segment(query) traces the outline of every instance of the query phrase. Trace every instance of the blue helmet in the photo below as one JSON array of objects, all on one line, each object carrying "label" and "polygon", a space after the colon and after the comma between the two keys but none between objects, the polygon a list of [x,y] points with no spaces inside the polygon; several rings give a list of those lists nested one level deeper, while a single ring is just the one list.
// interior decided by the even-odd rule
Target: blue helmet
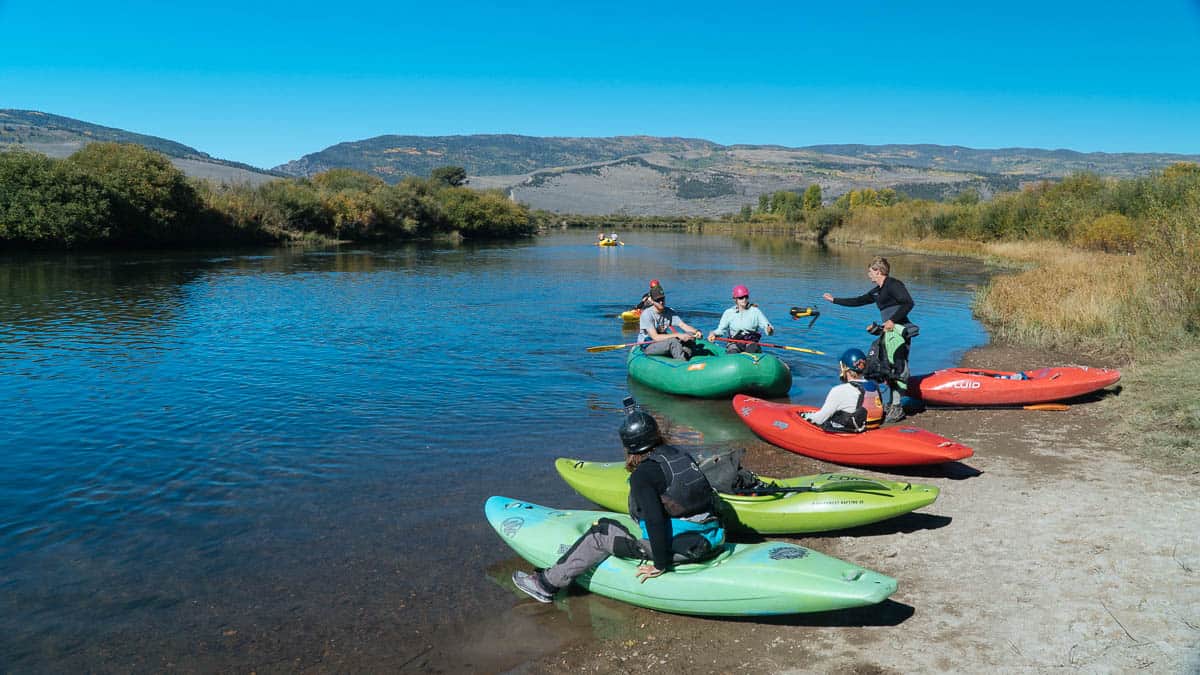
[{"label": "blue helmet", "polygon": [[850,348],[843,352],[839,359],[839,363],[848,370],[861,374],[865,371],[866,365],[866,354],[857,348]]}]

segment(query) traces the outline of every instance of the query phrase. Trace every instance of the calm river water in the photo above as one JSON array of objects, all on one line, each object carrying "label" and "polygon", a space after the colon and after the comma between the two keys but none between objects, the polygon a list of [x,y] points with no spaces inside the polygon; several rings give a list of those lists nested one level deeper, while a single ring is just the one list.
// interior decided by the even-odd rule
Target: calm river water
[{"label": "calm river water", "polygon": [[[671,305],[702,331],[714,328],[736,282],[744,284],[778,329],[774,342],[825,350],[824,358],[779,351],[795,372],[792,401],[818,404],[835,379],[835,358],[844,347],[869,345],[862,327],[879,316],[874,307],[840,308],[819,300],[823,291],[850,296],[870,288],[863,269],[875,251],[828,251],[787,241],[673,233],[627,232],[625,248],[596,248],[592,232],[569,232],[509,245],[419,245],[365,250],[23,256],[0,259],[0,500],[0,671],[275,670],[396,670],[458,637],[505,630],[487,622],[523,603],[504,582],[518,562],[482,519],[482,503],[493,493],[575,508],[587,505],[558,479],[551,464],[556,456],[617,460],[620,398],[628,391],[623,350],[589,355],[585,347],[632,341],[615,315],[639,299],[651,277],[663,281]],[[892,255],[893,270],[918,301],[912,317],[923,329],[913,356],[916,371],[953,365],[965,350],[988,339],[968,306],[986,271],[968,263]],[[686,401],[633,388],[646,407],[665,416],[676,441],[734,443],[752,438],[725,402]],[[476,667],[508,667],[532,648],[500,637]],[[817,305],[823,314],[812,328],[786,315],[792,305]]]}]

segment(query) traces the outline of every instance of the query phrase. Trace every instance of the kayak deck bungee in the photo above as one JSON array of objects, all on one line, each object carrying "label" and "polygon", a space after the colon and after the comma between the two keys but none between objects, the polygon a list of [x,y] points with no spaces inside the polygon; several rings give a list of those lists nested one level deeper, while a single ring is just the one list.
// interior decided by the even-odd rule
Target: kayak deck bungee
[{"label": "kayak deck bungee", "polygon": [[[893,578],[817,552],[807,548],[784,542],[765,542],[753,544],[726,543],[715,556],[699,563],[679,565],[671,572],[641,583],[635,573],[641,561],[611,556],[573,582],[588,591],[639,606],[679,614],[718,616],[749,616],[782,615],[843,609],[877,604],[895,592],[898,583]],[[542,568],[550,567],[599,518],[614,519],[635,534],[640,529],[628,515],[595,511],[559,510],[495,495],[486,501],[485,511],[488,521],[505,542],[530,564]]]},{"label": "kayak deck bungee", "polygon": [[810,457],[852,466],[902,466],[934,464],[960,460],[973,455],[971,448],[926,430],[909,426],[890,426],[858,433],[838,433],[828,432],[800,417],[800,413],[817,411],[814,407],[775,403],[749,396],[739,395],[733,398],[733,408],[745,424],[766,441],[781,448]]},{"label": "kayak deck bungee", "polygon": [[1021,372],[1001,371],[973,368],[951,368],[912,377],[910,390],[919,395],[925,402],[940,405],[960,406],[1035,404],[1072,398],[1094,392],[1116,383],[1120,378],[1120,372],[1114,369],[1069,366],[1071,367],[1050,367]]},{"label": "kayak deck bungee", "polygon": [[[826,473],[785,479],[759,478],[775,487],[807,487],[806,491],[751,495],[720,494],[721,516],[727,528],[748,530],[762,534],[792,534],[822,532],[862,526],[906,514],[934,502],[940,493],[937,487],[913,483],[868,479],[842,474]],[[628,473],[623,462],[590,462],[560,457],[555,464],[558,473],[580,495],[606,509],[617,512],[626,512],[629,492]]]},{"label": "kayak deck bungee", "polygon": [[643,385],[672,394],[706,398],[722,398],[738,393],[750,393],[766,396],[785,395],[792,385],[792,374],[789,366],[774,355],[745,353],[726,354],[724,348],[698,338],[695,349],[697,355],[686,361],[664,356],[649,356],[638,346],[631,347],[627,357],[627,365],[630,378]]}]

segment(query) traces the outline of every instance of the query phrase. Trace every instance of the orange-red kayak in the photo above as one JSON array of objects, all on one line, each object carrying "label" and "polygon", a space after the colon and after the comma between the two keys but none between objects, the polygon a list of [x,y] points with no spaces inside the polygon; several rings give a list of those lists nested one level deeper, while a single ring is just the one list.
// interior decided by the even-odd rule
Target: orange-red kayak
[{"label": "orange-red kayak", "polygon": [[733,398],[733,408],[744,423],[759,436],[770,443],[795,453],[841,464],[857,466],[902,466],[940,463],[964,459],[974,454],[971,448],[931,432],[911,426],[889,426],[860,433],[835,433],[827,432],[801,418],[799,413],[815,411],[814,407],[775,403],[740,394]]},{"label": "orange-red kayak", "polygon": [[1062,400],[1094,392],[1116,383],[1120,378],[1120,372],[1114,369],[1079,367],[1050,367],[1022,372],[1013,372],[965,368],[950,368],[911,378],[912,388],[925,402],[940,405],[961,405],[965,406],[1031,404]]}]

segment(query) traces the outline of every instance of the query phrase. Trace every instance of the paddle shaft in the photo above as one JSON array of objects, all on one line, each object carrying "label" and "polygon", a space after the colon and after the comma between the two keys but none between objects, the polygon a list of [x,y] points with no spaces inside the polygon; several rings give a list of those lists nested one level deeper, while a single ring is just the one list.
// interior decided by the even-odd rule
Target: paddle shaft
[{"label": "paddle shaft", "polygon": [[747,344],[757,344],[764,347],[768,347],[777,348],[811,354],[820,355],[824,355],[824,352],[810,349],[754,341],[720,337],[716,337],[715,340],[734,343]]},{"label": "paddle shaft", "polygon": [[[634,342],[628,343],[611,345],[595,346],[586,348],[587,353],[595,353],[616,350],[643,344],[647,344],[650,342]],[[672,330],[675,330],[672,325]]]},{"label": "paddle shaft", "polygon": [[887,486],[882,484],[866,485],[860,483],[858,486],[850,485],[796,486],[789,487],[781,486],[775,486],[756,489],[737,490],[727,493],[740,496],[748,496],[793,493],[815,492],[888,490]]}]

